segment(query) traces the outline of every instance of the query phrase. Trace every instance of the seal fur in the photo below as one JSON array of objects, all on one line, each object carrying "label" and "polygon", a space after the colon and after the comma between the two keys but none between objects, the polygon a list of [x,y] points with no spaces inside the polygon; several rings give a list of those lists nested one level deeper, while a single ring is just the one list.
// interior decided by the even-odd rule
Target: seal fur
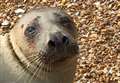
[{"label": "seal fur", "polygon": [[[4,74],[3,79],[1,75],[0,78],[1,82],[6,83],[10,82],[13,83],[13,82],[18,83],[22,83],[20,82],[27,83],[72,83],[73,81],[74,76],[76,67],[76,57],[78,49],[75,41],[76,35],[76,30],[74,24],[70,18],[70,21],[69,25],[67,25],[61,26],[59,18],[62,18],[67,17],[66,20],[63,21],[68,22],[70,17],[62,10],[55,8],[46,8],[44,9],[39,9],[33,10],[25,15],[19,20],[15,26],[10,32],[11,33],[5,34],[3,37],[1,34],[0,39],[0,53],[1,65],[0,73],[2,73]],[[69,37],[72,44],[74,45],[70,44],[67,48],[71,51],[69,53],[67,49],[62,50],[61,48],[59,51],[51,53],[54,50],[48,47],[47,44],[50,39],[50,35],[55,33],[58,32],[59,32]],[[33,31],[32,36],[27,32],[25,32],[28,26],[32,26],[30,25],[38,27],[38,30],[34,33]],[[50,58],[54,56],[51,54],[55,54],[54,57],[55,58]],[[36,34],[37,31],[37,37],[33,35]],[[67,51],[62,53],[61,52],[65,50]],[[24,36],[28,36],[27,38]],[[59,54],[60,52],[60,56]]]}]

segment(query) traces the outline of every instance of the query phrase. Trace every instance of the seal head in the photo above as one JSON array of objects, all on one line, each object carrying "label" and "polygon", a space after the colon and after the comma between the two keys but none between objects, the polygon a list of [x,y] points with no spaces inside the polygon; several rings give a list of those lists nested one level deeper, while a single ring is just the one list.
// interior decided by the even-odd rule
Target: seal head
[{"label": "seal head", "polygon": [[[76,56],[78,52],[78,46],[76,42],[77,35],[77,31],[74,24],[69,15],[66,14],[63,10],[55,8],[47,8],[43,9],[39,9],[33,10],[30,12],[24,15],[17,23],[15,27],[11,30],[10,35],[10,40],[12,40],[11,43],[15,52],[17,56],[20,60],[23,65],[25,65],[25,69],[31,73],[33,75],[35,70],[38,73],[33,76],[40,78],[42,77],[41,72],[49,73],[52,72],[59,72],[68,70],[72,68],[76,69],[75,68],[76,64]],[[48,75],[48,79],[49,77],[51,75]],[[73,66],[74,64],[74,68]]]}]

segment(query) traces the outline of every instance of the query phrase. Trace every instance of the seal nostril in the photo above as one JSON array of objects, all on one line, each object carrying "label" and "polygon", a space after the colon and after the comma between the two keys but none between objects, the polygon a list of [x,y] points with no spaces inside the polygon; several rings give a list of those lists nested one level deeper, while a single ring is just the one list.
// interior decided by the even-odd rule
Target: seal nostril
[{"label": "seal nostril", "polygon": [[65,44],[68,45],[69,44],[69,40],[68,37],[64,36],[63,36],[62,40],[64,45]]},{"label": "seal nostril", "polygon": [[55,42],[51,40],[48,42],[48,46],[51,47],[55,47]]}]

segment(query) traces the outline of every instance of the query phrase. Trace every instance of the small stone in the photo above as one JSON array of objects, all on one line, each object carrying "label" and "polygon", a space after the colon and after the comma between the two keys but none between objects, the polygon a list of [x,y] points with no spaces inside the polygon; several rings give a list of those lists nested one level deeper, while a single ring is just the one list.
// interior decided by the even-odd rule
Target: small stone
[{"label": "small stone", "polygon": [[26,0],[22,1],[25,3],[28,1]]},{"label": "small stone", "polygon": [[75,83],[81,83],[81,81],[79,80]]},{"label": "small stone", "polygon": [[118,83],[120,83],[120,80],[118,80]]},{"label": "small stone", "polygon": [[108,72],[107,68],[104,68],[103,72],[106,74]]},{"label": "small stone", "polygon": [[46,0],[42,0],[43,3],[46,3],[48,1]]},{"label": "small stone", "polygon": [[99,1],[94,3],[96,7],[100,10],[102,10],[102,6],[101,8],[100,3]]},{"label": "small stone", "polygon": [[81,38],[81,42],[84,42],[87,41],[83,38]]},{"label": "small stone", "polygon": [[68,8],[72,6],[74,4],[68,4],[67,7]]},{"label": "small stone", "polygon": [[117,71],[117,76],[120,77],[120,70],[118,73]]},{"label": "small stone", "polygon": [[108,72],[108,74],[112,74],[113,72],[112,68],[110,68]]},{"label": "small stone", "polygon": [[3,31],[0,27],[0,33]]},{"label": "small stone", "polygon": [[16,9],[15,12],[17,14],[21,14],[25,13],[25,10],[24,10],[20,8]]},{"label": "small stone", "polygon": [[68,1],[66,0],[62,0],[61,3],[61,5],[63,5]]},{"label": "small stone", "polygon": [[3,26],[7,26],[11,23],[7,20],[4,20],[1,24]]},{"label": "small stone", "polygon": [[24,15],[18,15],[19,19],[20,18]]},{"label": "small stone", "polygon": [[120,26],[120,20],[118,23],[118,26]]},{"label": "small stone", "polygon": [[95,34],[91,34],[90,37],[93,38],[97,38],[98,37],[97,34],[93,33]]},{"label": "small stone", "polygon": [[80,16],[80,12],[76,12],[75,14],[76,16]]},{"label": "small stone", "polygon": [[85,57],[81,57],[82,60],[85,60]]},{"label": "small stone", "polygon": [[77,2],[79,0],[71,0],[71,2]]},{"label": "small stone", "polygon": [[96,7],[100,7],[100,2],[99,1],[94,3]]}]

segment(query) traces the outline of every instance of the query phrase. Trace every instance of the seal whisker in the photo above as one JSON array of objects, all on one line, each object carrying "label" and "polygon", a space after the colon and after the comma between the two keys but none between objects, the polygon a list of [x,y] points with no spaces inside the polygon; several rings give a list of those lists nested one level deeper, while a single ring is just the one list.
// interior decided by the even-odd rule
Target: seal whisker
[{"label": "seal whisker", "polygon": [[21,81],[21,79],[25,74],[25,70],[23,69],[18,75],[16,81],[15,79],[15,83],[17,83],[20,79]]},{"label": "seal whisker", "polygon": [[[23,70],[24,71],[20,72],[18,80],[16,80],[16,82],[20,80],[21,78],[21,76],[22,78],[25,73],[27,71]],[[31,63],[39,59],[39,57],[33,57],[31,61],[29,62]],[[29,68],[33,65],[31,64],[30,63],[27,67],[27,69],[29,69],[31,73],[32,72],[35,71],[33,70],[34,71],[30,70],[32,68]],[[35,67],[33,67],[33,69],[37,68]],[[24,73],[24,74],[23,74],[23,73]]]},{"label": "seal whisker", "polygon": [[[19,76],[17,80],[16,81],[16,83],[17,83],[17,81],[19,81],[24,75],[26,71],[24,69],[17,75]],[[32,62],[38,59],[38,57],[34,57],[36,58],[33,58],[31,62]],[[26,69],[27,67],[27,69],[30,68],[31,64],[28,64],[30,65],[27,65]]]},{"label": "seal whisker", "polygon": [[[39,75],[38,74],[41,74],[40,78],[42,79],[42,78],[45,78],[43,77],[44,76],[43,73],[44,71],[42,71],[42,68],[44,68],[44,64],[41,61],[39,61],[40,65],[39,65],[39,70],[38,70],[38,73],[36,77],[39,77]],[[43,67],[41,68],[41,67]]]},{"label": "seal whisker", "polygon": [[38,56],[34,55],[29,55],[31,56],[26,56],[27,59],[30,59]]},{"label": "seal whisker", "polygon": [[[31,77],[30,81],[32,81],[32,80],[35,76],[37,73],[41,65],[41,64],[35,66],[33,70],[34,72]],[[40,59],[39,57],[36,61],[39,61]],[[35,69],[36,69],[36,70]],[[34,70],[35,70],[35,71]]]},{"label": "seal whisker", "polygon": [[[45,65],[42,63],[41,59],[42,60],[43,54],[45,54],[45,52],[42,51],[40,51],[40,53],[39,54],[41,54],[41,56],[40,59],[39,59],[38,64],[40,64],[38,68],[40,69],[38,70],[38,74],[41,74],[41,77],[40,78],[45,78],[45,75],[42,74],[46,73],[44,72]],[[36,77],[38,77],[38,75]],[[44,76],[44,77],[43,76]]]}]

